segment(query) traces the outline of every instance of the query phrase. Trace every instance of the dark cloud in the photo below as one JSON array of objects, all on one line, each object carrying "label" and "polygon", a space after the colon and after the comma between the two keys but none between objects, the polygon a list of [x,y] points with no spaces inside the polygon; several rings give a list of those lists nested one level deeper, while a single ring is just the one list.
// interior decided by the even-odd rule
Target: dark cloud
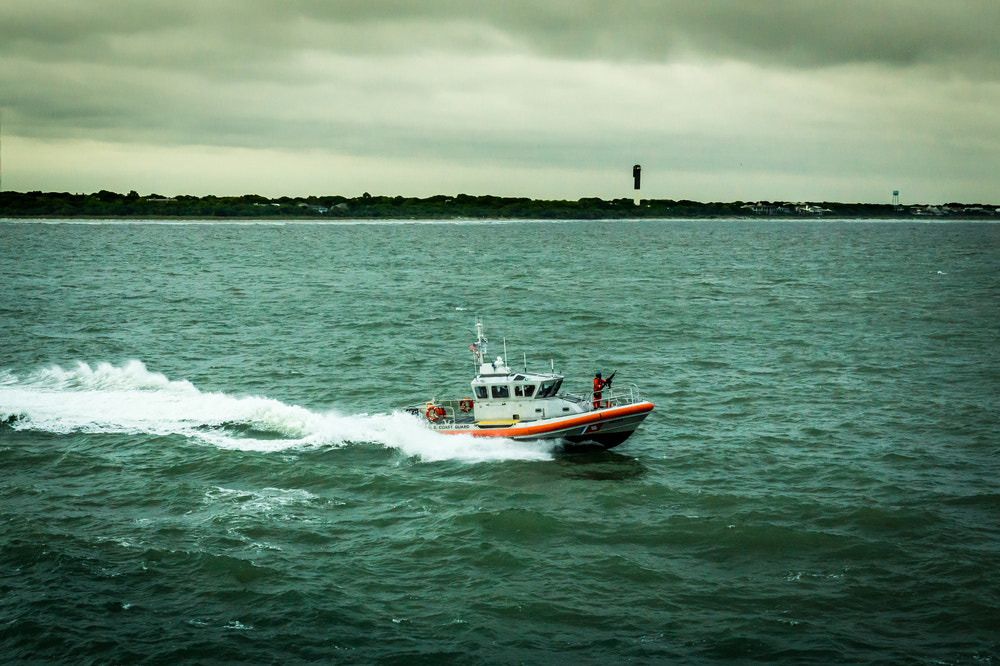
[{"label": "dark cloud", "polygon": [[[968,76],[997,76],[1000,59],[1000,4],[989,0],[804,0],[702,0],[698,1],[638,0],[622,3],[599,0],[507,0],[503,3],[462,0],[428,0],[418,3],[393,0],[230,0],[139,3],[123,0],[38,0],[0,9],[0,52],[27,54],[41,58],[67,56],[90,58],[115,57],[115,39],[145,37],[151,55],[184,59],[181,47],[169,48],[179,33],[200,40],[183,44],[195,54],[225,58],[228,53],[259,62],[291,48],[366,52],[432,48],[473,50],[482,40],[461,40],[461,30],[439,31],[435,26],[462,25],[475,35],[477,26],[489,28],[534,52],[576,59],[620,58],[661,62],[678,57],[737,59],[804,69],[866,62],[888,66],[937,65]],[[391,25],[406,25],[407,29],[389,30]]]},{"label": "dark cloud", "polygon": [[603,0],[507,0],[501,3],[440,0],[417,3],[376,0],[331,3],[315,0],[276,5],[261,1],[262,13],[277,21],[306,18],[321,22],[368,25],[394,21],[463,21],[488,24],[537,52],[580,59],[622,58],[657,61],[690,56],[744,60],[802,68],[868,63],[891,66],[940,65],[970,76],[997,76],[1000,59],[1000,4],[989,0],[758,0],[701,0],[697,1],[633,0],[625,4]]}]

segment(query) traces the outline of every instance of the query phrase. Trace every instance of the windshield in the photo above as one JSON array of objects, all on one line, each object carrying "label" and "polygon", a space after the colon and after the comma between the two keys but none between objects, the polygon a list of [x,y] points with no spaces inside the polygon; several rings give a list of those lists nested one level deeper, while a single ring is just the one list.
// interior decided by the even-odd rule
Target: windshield
[{"label": "windshield", "polygon": [[561,380],[548,380],[550,381],[543,382],[538,393],[537,398],[545,398],[556,394],[561,384]]}]

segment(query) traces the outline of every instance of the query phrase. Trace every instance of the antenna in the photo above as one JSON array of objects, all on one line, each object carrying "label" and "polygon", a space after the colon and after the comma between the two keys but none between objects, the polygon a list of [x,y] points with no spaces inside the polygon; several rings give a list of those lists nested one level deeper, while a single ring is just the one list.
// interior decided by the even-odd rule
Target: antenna
[{"label": "antenna", "polygon": [[488,340],[484,334],[482,318],[476,318],[477,339],[475,344],[469,346],[473,352],[477,366],[482,363],[484,359],[489,359],[487,350]]}]

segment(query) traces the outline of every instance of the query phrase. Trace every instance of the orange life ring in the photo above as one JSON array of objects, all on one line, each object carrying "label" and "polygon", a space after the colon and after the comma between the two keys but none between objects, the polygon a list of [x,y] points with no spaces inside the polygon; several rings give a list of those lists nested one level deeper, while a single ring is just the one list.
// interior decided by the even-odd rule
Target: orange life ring
[{"label": "orange life ring", "polygon": [[473,399],[463,399],[459,401],[459,406],[462,412],[469,412],[473,407]]},{"label": "orange life ring", "polygon": [[442,407],[431,405],[427,409],[425,414],[428,420],[434,422],[445,415],[445,411]]}]

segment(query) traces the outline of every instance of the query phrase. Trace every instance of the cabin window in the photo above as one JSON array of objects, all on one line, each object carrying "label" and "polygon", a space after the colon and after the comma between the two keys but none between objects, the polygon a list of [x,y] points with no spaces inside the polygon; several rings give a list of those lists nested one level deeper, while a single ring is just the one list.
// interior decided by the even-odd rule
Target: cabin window
[{"label": "cabin window", "polygon": [[545,398],[549,396],[554,394],[556,389],[558,386],[558,381],[554,380],[550,380],[542,383],[539,391],[538,398]]},{"label": "cabin window", "polygon": [[514,389],[515,391],[515,396],[520,397],[531,397],[534,392],[535,388],[534,384],[529,384],[525,385],[515,385]]},{"label": "cabin window", "polygon": [[510,393],[509,390],[509,386],[505,385],[495,385],[491,387],[492,391],[492,398],[509,398]]},{"label": "cabin window", "polygon": [[484,399],[488,398],[489,394],[488,390],[486,386],[475,386],[475,392],[478,399]]}]

